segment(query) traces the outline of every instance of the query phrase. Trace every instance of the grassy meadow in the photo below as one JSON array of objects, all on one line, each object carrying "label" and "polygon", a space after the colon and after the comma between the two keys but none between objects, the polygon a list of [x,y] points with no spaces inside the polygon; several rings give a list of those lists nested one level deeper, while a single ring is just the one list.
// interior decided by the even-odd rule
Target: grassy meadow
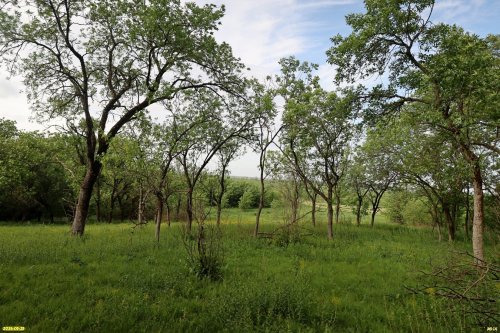
[{"label": "grassy meadow", "polygon": [[[446,301],[437,297],[411,294],[404,287],[418,285],[421,270],[430,270],[430,265],[448,260],[454,251],[468,250],[471,246],[460,240],[454,243],[440,242],[430,228],[420,228],[378,223],[372,228],[365,224],[358,227],[348,223],[335,225],[333,242],[326,239],[326,226],[323,221],[314,228],[304,221],[301,226],[301,237],[285,247],[267,239],[252,238],[254,212],[235,209],[227,211],[222,227],[224,255],[223,278],[220,282],[197,278],[186,263],[186,252],[179,223],[162,227],[161,243],[154,242],[154,225],[150,224],[133,229],[131,223],[113,224],[88,224],[85,235],[82,239],[70,237],[67,225],[26,225],[0,224],[0,326],[23,326],[30,332],[471,332],[484,330],[466,317],[450,311]],[[262,231],[274,230],[281,223],[277,209],[265,209],[263,217]],[[489,242],[485,250],[490,254],[499,249]]]}]

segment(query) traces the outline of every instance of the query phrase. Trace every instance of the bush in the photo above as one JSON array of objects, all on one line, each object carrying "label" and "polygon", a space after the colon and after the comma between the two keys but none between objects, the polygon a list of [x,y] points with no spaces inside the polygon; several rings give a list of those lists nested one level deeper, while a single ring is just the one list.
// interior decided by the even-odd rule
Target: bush
[{"label": "bush", "polygon": [[183,241],[187,254],[187,264],[190,271],[196,275],[199,279],[207,278],[213,281],[222,280],[223,276],[222,269],[224,265],[224,258],[221,233],[219,229],[215,227],[208,227],[202,224],[198,226],[196,237],[186,233],[183,236]]}]

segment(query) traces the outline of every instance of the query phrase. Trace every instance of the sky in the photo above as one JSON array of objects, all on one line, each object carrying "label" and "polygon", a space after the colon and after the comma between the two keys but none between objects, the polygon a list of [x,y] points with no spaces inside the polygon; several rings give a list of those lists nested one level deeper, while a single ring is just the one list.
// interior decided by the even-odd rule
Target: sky
[{"label": "sky", "polygon": [[[337,34],[347,35],[350,31],[344,20],[346,14],[363,11],[363,0],[216,0],[208,1],[196,0],[197,4],[213,3],[219,6],[224,4],[226,12],[219,30],[216,34],[217,39],[228,43],[233,47],[233,52],[251,71],[253,76],[262,79],[279,71],[278,59],[293,55],[301,60],[320,64],[318,74],[321,78],[322,85],[326,88],[333,88],[334,71],[326,62],[326,51],[331,45],[329,38]],[[484,36],[490,33],[500,33],[500,0],[437,0],[432,19],[433,22],[443,22],[462,26],[465,30]],[[15,120],[19,128],[26,130],[47,130],[47,124],[38,124],[30,119],[30,111],[20,78],[15,77],[8,79],[8,73],[0,67],[0,118]],[[257,160],[256,154],[248,153],[230,165],[231,175],[254,177],[258,175]]]}]

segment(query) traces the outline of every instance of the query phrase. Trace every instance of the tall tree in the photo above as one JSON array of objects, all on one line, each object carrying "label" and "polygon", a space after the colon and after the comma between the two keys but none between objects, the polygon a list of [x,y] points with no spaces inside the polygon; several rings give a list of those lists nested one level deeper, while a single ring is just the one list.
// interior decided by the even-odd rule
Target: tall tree
[{"label": "tall tree", "polygon": [[150,1],[134,0],[111,1],[53,0],[45,1],[25,0],[19,1],[1,0],[0,5],[0,59],[12,73],[23,75],[32,108],[41,119],[64,118],[71,122],[83,120],[85,125],[85,141],[86,173],[79,190],[78,201],[72,226],[72,234],[83,235],[93,188],[102,166],[101,160],[109,148],[110,140],[128,123],[132,121],[150,105],[172,98],[181,91],[203,87],[239,92],[241,64],[232,54],[231,49],[226,43],[216,43],[213,35],[225,10],[212,5],[197,6],[193,3],[183,3],[179,0],[154,0]]},{"label": "tall tree", "polygon": [[332,38],[333,46],[328,52],[329,62],[338,66],[336,79],[350,82],[375,74],[389,73],[390,86],[385,89],[377,87],[368,95],[376,106],[384,106],[378,109],[385,113],[400,109],[405,104],[412,103],[419,106],[416,116],[443,132],[459,147],[463,158],[467,161],[474,191],[473,252],[477,265],[485,260],[483,245],[484,213],[483,175],[481,164],[483,152],[488,150],[499,154],[497,130],[500,80],[498,73],[499,62],[497,37],[482,38],[465,32],[459,27],[441,24],[432,25],[431,18],[435,0],[388,0],[382,1],[366,0],[366,13],[348,15],[346,21],[354,30],[347,38],[339,35]]}]

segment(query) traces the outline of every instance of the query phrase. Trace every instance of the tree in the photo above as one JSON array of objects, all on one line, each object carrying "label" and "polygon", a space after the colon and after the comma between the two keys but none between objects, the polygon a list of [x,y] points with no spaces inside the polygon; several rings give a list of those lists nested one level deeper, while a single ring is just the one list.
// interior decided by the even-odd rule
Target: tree
[{"label": "tree", "polygon": [[229,172],[228,169],[229,163],[235,159],[241,151],[241,147],[238,142],[236,138],[230,141],[229,141],[217,152],[218,162],[217,178],[218,182],[218,189],[216,193],[215,199],[215,203],[217,208],[216,217],[216,222],[219,227],[221,220],[221,216],[223,205],[223,199],[227,189],[227,177]]},{"label": "tree", "polygon": [[365,160],[364,175],[366,184],[369,189],[367,196],[371,204],[371,220],[370,224],[373,228],[376,215],[380,208],[380,203],[382,198],[391,185],[396,181],[398,176],[397,171],[397,156],[388,147],[386,143],[392,133],[388,133],[381,128],[368,130],[366,140],[361,148]]},{"label": "tree", "polygon": [[254,237],[257,237],[259,232],[260,220],[261,214],[264,207],[265,193],[265,180],[269,175],[266,169],[268,165],[267,161],[267,157],[270,146],[274,143],[277,137],[280,133],[283,127],[277,124],[276,123],[277,110],[273,100],[274,93],[271,89],[267,89],[262,85],[256,83],[254,86],[255,88],[255,93],[253,102],[255,110],[257,114],[257,122],[254,135],[253,144],[254,151],[259,154],[259,162],[258,166],[259,170],[259,203],[256,215],[256,222],[254,230]]},{"label": "tree", "polygon": [[328,238],[333,239],[333,219],[334,213],[333,206],[334,194],[336,198],[337,212],[340,206],[339,183],[344,174],[350,148],[351,141],[354,137],[358,128],[353,122],[359,107],[359,100],[354,92],[345,90],[343,96],[317,88],[311,92],[307,102],[300,102],[290,101],[286,106],[284,118],[285,127],[284,140],[286,147],[282,152],[293,164],[297,173],[303,181],[307,183],[311,189],[324,199],[327,205],[328,221]]},{"label": "tree", "polygon": [[212,36],[225,10],[211,5],[200,7],[193,3],[182,4],[180,0],[155,0],[146,2],[137,0],[126,0],[114,2],[70,0],[48,1],[36,1],[32,0],[16,1],[2,0],[0,4],[0,59],[12,73],[23,75],[33,111],[42,119],[63,118],[74,124],[83,119],[85,126],[85,143],[86,173],[79,190],[78,201],[72,226],[72,234],[83,235],[93,188],[102,167],[102,158],[108,151],[110,142],[127,123],[131,122],[151,105],[172,98],[181,91],[200,88],[221,89],[238,94],[241,82],[240,73],[243,66],[232,54],[230,47],[226,43],[218,44]]},{"label": "tree", "polygon": [[348,15],[346,21],[353,28],[353,32],[345,38],[339,35],[332,38],[333,46],[328,52],[329,62],[338,66],[336,79],[350,82],[375,74],[389,73],[390,85],[385,89],[376,86],[368,96],[373,101],[372,116],[401,110],[402,106],[409,103],[419,105],[415,116],[439,130],[458,146],[464,159],[468,164],[474,190],[473,246],[475,263],[480,265],[484,260],[483,240],[484,214],[483,173],[481,167],[481,159],[485,150],[499,154],[497,134],[500,78],[497,71],[499,64],[497,37],[482,38],[465,32],[459,27],[441,24],[433,25],[430,19],[435,0],[391,1],[366,0],[366,13]]},{"label": "tree", "polygon": [[39,221],[44,217],[53,222],[55,216],[63,212],[64,197],[69,186],[69,182],[65,172],[54,156],[60,149],[58,137],[47,137],[35,132],[26,132],[18,131],[14,122],[0,119],[0,208],[0,219],[19,220],[23,221],[35,218]]},{"label": "tree", "polygon": [[186,229],[190,232],[193,219],[193,193],[197,184],[211,160],[222,148],[235,139],[248,139],[252,128],[257,120],[256,116],[252,107],[248,102],[240,98],[228,96],[215,95],[212,91],[200,89],[197,93],[187,96],[184,106],[190,116],[191,121],[198,124],[182,140],[177,160],[181,166],[187,187],[186,192],[187,205],[186,209],[188,220]]},{"label": "tree", "polygon": [[359,149],[357,153],[354,157],[350,165],[348,174],[347,175],[348,183],[354,191],[355,197],[355,203],[356,207],[354,211],[356,215],[356,223],[359,227],[361,223],[361,216],[366,214],[365,200],[364,200],[370,190],[370,187],[366,179],[365,168],[366,164],[371,162],[365,159],[361,151]]}]

